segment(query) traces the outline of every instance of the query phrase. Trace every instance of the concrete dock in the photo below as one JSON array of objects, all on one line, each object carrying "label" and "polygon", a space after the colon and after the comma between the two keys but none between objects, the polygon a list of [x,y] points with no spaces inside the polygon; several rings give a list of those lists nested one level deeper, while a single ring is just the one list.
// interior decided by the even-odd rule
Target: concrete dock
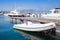
[{"label": "concrete dock", "polygon": [[41,18],[37,18],[25,17],[10,17],[13,19],[17,19],[28,20],[41,22],[45,23],[49,22],[53,22],[57,25],[60,25],[60,19],[51,19]]}]

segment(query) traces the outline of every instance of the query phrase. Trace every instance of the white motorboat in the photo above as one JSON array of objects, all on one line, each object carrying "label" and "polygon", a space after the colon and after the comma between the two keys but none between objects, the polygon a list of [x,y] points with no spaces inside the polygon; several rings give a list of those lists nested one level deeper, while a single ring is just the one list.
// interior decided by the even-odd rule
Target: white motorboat
[{"label": "white motorboat", "polygon": [[12,11],[9,13],[4,14],[4,16],[15,15],[19,15],[19,13],[15,10],[13,11]]},{"label": "white motorboat", "polygon": [[26,22],[22,24],[14,24],[13,28],[22,30],[29,31],[39,31],[48,30],[56,27],[55,23],[46,23],[46,24],[34,23],[30,21],[29,21],[27,22]]},{"label": "white motorboat", "polygon": [[56,8],[51,10],[50,9],[51,13],[43,15],[42,16],[43,18],[52,19],[60,19],[60,8]]}]

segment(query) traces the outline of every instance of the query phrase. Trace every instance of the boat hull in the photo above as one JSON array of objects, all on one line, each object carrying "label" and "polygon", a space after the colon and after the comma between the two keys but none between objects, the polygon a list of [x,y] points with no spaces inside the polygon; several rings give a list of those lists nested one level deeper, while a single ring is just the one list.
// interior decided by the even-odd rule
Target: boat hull
[{"label": "boat hull", "polygon": [[48,30],[36,31],[29,31],[18,29],[14,28],[14,30],[18,30],[24,32],[28,34],[30,34],[35,35],[33,34],[38,35],[56,35],[56,28],[48,29]]},{"label": "boat hull", "polygon": [[40,31],[48,30],[56,27],[49,26],[51,27],[42,27],[38,28],[40,27],[36,28],[28,28],[24,27],[26,28],[22,27],[20,27],[16,26],[18,27],[14,26],[15,29],[23,30],[28,31],[37,31],[35,32]]}]

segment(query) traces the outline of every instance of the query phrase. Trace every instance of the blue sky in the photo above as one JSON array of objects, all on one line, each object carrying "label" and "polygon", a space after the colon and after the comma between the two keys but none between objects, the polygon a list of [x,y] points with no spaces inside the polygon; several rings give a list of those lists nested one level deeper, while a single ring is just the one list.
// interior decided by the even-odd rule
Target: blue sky
[{"label": "blue sky", "polygon": [[42,10],[49,10],[53,8],[60,7],[60,0],[0,0],[0,10],[6,10],[19,9],[29,9]]}]

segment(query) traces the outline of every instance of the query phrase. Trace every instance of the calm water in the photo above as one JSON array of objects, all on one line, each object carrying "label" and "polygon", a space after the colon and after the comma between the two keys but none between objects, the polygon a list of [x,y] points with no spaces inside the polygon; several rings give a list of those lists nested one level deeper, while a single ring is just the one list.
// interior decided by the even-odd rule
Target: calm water
[{"label": "calm water", "polygon": [[2,14],[0,17],[0,40],[60,40],[60,39],[57,39],[57,38],[53,36],[53,37],[50,36],[46,36],[42,34],[42,37],[39,33],[38,35],[36,34],[29,34],[25,32],[18,30],[14,30],[13,28],[13,24],[11,23],[9,18],[8,17],[4,17]]},{"label": "calm water", "polygon": [[13,24],[11,23],[10,22],[8,17],[8,20],[6,16],[5,18],[2,14],[0,17],[0,40],[27,40],[27,38],[23,37],[20,33],[14,32],[13,28]]}]

